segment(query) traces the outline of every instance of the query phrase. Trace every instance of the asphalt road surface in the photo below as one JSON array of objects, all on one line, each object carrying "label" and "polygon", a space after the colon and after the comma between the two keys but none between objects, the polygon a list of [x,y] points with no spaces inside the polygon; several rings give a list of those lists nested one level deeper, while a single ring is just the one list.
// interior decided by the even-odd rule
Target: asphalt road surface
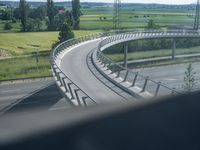
[{"label": "asphalt road surface", "polygon": [[[173,65],[157,67],[150,68],[136,69],[132,70],[135,72],[139,72],[142,75],[147,77],[147,75],[151,79],[157,82],[160,82],[169,87],[173,89],[174,88],[178,91],[184,91],[183,85],[184,83],[184,78],[186,69],[188,66],[188,64],[179,64],[177,65]],[[200,84],[199,79],[200,81],[200,63],[196,63],[192,64],[193,68],[194,68],[194,72],[196,72],[195,79],[196,77],[197,84],[194,90],[198,89],[198,88]],[[151,83],[153,82],[148,82],[147,90],[148,90],[151,92],[155,91],[156,87],[156,84]],[[144,79],[138,77],[137,83],[136,85],[140,87],[142,87],[144,83]],[[129,74],[128,79],[130,82],[133,81],[134,75]],[[161,91],[165,94],[170,94],[166,92],[170,92],[165,88],[161,89]],[[125,72],[122,72],[121,75],[122,76],[124,77],[125,76]]]},{"label": "asphalt road surface", "polygon": [[61,70],[73,81],[84,91],[93,99],[98,103],[101,104],[116,102],[127,102],[127,99],[126,99],[115,92],[110,88],[108,87],[103,83],[96,77],[94,75],[90,70],[88,66],[87,61],[86,59],[88,54],[94,49],[99,41],[95,40],[96,41],[91,41],[86,43],[86,44],[80,46],[80,45],[72,49],[72,50],[63,56],[62,61],[60,67],[61,65]]},{"label": "asphalt road surface", "polygon": [[63,97],[60,93],[55,82],[53,80],[49,79],[45,80],[29,82],[17,83],[0,85],[0,114],[11,113],[28,113],[29,111],[33,111],[39,109],[46,111],[52,110],[67,109],[71,107]]}]

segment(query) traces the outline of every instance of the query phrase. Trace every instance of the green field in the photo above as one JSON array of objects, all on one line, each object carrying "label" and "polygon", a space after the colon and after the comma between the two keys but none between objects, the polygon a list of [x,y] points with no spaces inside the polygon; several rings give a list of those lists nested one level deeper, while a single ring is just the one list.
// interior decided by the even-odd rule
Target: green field
[{"label": "green field", "polygon": [[[4,22],[0,21],[0,50],[3,51],[16,58],[0,60],[0,80],[19,78],[34,77],[50,75],[51,74],[49,61],[50,51],[52,44],[57,40],[58,36],[58,32],[46,32],[47,27],[44,19],[43,21],[41,30],[44,32],[20,32],[21,28],[20,22],[12,23],[11,24],[13,28],[8,31],[4,30]],[[133,6],[123,7],[121,11],[120,20],[121,21],[120,26],[121,28],[134,29],[141,29],[146,28],[148,23],[150,19],[153,19],[156,24],[160,26],[160,28],[175,28],[180,26],[184,26],[193,27],[194,18],[188,15],[194,13],[193,10],[176,8],[174,7],[173,9],[166,6],[166,8],[144,8],[144,6]],[[82,36],[95,33],[109,30],[113,28],[113,7],[109,6],[102,7],[98,7],[82,8],[82,14],[80,20],[80,31],[74,31],[76,37]],[[172,51],[165,49],[161,50],[129,53],[128,58],[129,60],[133,60],[140,59],[164,56],[170,56]],[[188,49],[177,49],[176,54],[184,54],[199,53],[200,47],[195,47]],[[117,62],[123,61],[123,54],[113,54],[108,56]],[[35,56],[33,55],[38,51],[40,52],[38,68],[37,68]]]},{"label": "green field", "polygon": [[[50,56],[50,51],[52,43],[56,41],[58,36],[58,32],[38,32],[20,33],[16,32],[14,33],[0,33],[0,49],[2,49],[9,53],[13,56],[17,56],[19,57],[8,59],[6,59],[0,60],[0,80],[4,80],[20,78],[38,77],[43,76],[47,76],[51,75],[49,58]],[[94,33],[101,32],[98,30],[81,30],[79,31],[75,31],[75,37],[78,37]],[[38,50],[39,52],[39,58],[38,69],[36,63],[36,59],[34,55]],[[31,54],[33,56],[24,57],[20,57],[22,56],[29,55]]]},{"label": "green field", "polygon": [[[58,36],[58,32],[32,32],[20,33],[16,32],[18,33],[0,33],[0,49],[6,50],[9,53],[15,56],[31,54],[34,52],[39,51],[48,51],[51,49],[51,45],[56,41]],[[75,37],[79,37],[81,36],[99,32],[101,31],[93,30],[81,30],[79,31],[74,31],[75,33]]]},{"label": "green field", "polygon": [[[149,20],[152,19],[156,22],[156,24],[162,27],[166,28],[170,27],[183,26],[183,25],[190,26],[192,27],[194,22],[194,18],[188,14],[194,14],[194,10],[183,9],[177,8],[165,8],[161,9],[153,8],[155,9],[150,8],[138,7],[138,9],[135,5],[134,7],[123,7],[121,8],[120,21],[121,21],[120,26],[122,28],[129,28],[131,29],[144,28],[146,27]],[[96,29],[100,30],[109,29],[113,28],[113,7],[109,7],[105,6],[104,7],[100,7],[82,8],[81,10],[82,14],[80,18],[81,22],[80,25],[81,29]],[[11,32],[15,32],[20,31],[20,23],[19,21],[16,23],[12,23],[13,28]],[[4,31],[3,26],[4,28],[4,23],[0,23],[0,32],[9,32],[11,31]],[[41,29],[45,31],[47,27],[45,21],[43,21],[43,24]]]},{"label": "green field", "polygon": [[38,77],[43,76],[47,76],[51,75],[50,65],[49,58],[49,54],[45,54],[47,55],[39,56],[38,60],[39,58],[38,69],[37,66],[36,60],[35,56],[30,57],[14,58],[4,60],[0,60],[0,80],[4,80],[20,78]]},{"label": "green field", "polygon": [[[144,28],[146,27],[149,20],[152,19],[156,22],[156,24],[162,27],[169,27],[186,25],[191,27],[194,21],[194,18],[188,15],[194,13],[192,10],[182,9],[171,9],[167,8],[159,9],[146,9],[141,7],[139,8],[125,7],[121,9],[120,19],[121,21],[120,26],[123,28],[129,28],[133,29],[140,28]],[[94,7],[96,8],[92,8],[82,9],[83,16],[82,14],[81,19],[81,28],[86,29],[105,29],[112,28],[113,26],[113,8],[111,7]]]}]

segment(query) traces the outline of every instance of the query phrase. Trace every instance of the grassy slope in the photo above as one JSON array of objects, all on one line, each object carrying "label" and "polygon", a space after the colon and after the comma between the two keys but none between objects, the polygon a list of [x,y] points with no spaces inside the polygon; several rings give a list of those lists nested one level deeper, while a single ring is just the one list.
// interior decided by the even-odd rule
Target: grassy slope
[{"label": "grassy slope", "polygon": [[[0,48],[2,48],[8,50],[15,55],[20,55],[29,54],[33,52],[38,50],[41,51],[49,50],[51,48],[51,44],[56,40],[57,40],[58,32],[31,32],[29,33],[0,33]],[[36,60],[35,56],[29,57],[15,58],[3,60],[0,60],[0,80],[3,80],[21,78],[34,77],[51,75],[49,59],[49,54],[44,55],[46,56],[40,56],[39,59],[39,65],[38,63],[39,68],[37,70]],[[75,31],[75,36],[77,37],[94,33],[95,32],[100,32],[98,31],[85,31],[79,30],[81,31]]]},{"label": "grassy slope", "polygon": [[51,74],[50,68],[49,55],[45,55],[47,56],[40,56],[39,59],[38,68],[37,70],[36,59],[37,58],[33,57],[15,58],[3,60],[0,60],[0,80],[13,79],[19,78],[36,77],[43,76],[47,76]]},{"label": "grassy slope", "polygon": [[[51,45],[56,41],[58,36],[58,32],[29,32],[27,33],[0,33],[0,49],[2,49],[6,50],[10,53],[14,55],[19,55],[30,54],[38,50],[39,51],[46,51],[51,49]],[[75,36],[78,37],[84,35],[86,35],[97,32],[99,31],[89,31],[81,30],[79,31],[75,31]]]}]

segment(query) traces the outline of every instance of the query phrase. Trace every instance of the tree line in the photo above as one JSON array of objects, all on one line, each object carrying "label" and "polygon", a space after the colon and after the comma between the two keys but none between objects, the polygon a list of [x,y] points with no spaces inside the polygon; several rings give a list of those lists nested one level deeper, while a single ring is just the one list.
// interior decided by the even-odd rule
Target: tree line
[{"label": "tree line", "polygon": [[66,8],[55,6],[55,5],[53,0],[47,0],[46,6],[41,6],[37,8],[30,8],[29,4],[24,0],[20,0],[19,5],[19,7],[14,9],[10,8],[0,12],[0,19],[6,21],[4,28],[7,30],[11,29],[12,27],[10,23],[16,23],[17,20],[20,20],[21,24],[21,31],[25,32],[28,31],[40,31],[44,25],[45,22],[46,24],[46,30],[51,31],[56,31],[61,29],[63,24],[66,23],[72,28],[75,30],[79,30],[80,28],[80,14],[81,16],[80,7],[80,1],[78,0],[72,0],[72,10],[70,11],[64,9]]}]

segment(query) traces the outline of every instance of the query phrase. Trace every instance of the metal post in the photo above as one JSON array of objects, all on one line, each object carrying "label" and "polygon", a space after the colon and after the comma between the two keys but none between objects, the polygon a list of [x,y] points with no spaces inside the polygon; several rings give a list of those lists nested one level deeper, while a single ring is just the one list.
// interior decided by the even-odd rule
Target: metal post
[{"label": "metal post", "polygon": [[154,96],[156,97],[158,94],[161,84],[161,82],[159,82],[157,86],[156,91]]},{"label": "metal post", "polygon": [[128,49],[128,44],[127,41],[124,45],[124,67],[127,68],[127,63]]},{"label": "metal post", "polygon": [[78,91],[79,91],[81,90],[77,89],[75,90],[74,91],[76,96],[79,106],[82,106],[78,95]]},{"label": "metal post", "polygon": [[173,88],[171,95],[174,95],[175,93],[175,89],[177,88]]},{"label": "metal post", "polygon": [[199,23],[200,9],[200,4],[199,0],[197,0],[196,10],[195,17],[194,26],[194,30],[198,30],[199,28]]},{"label": "metal post", "polygon": [[175,57],[176,45],[176,39],[173,38],[172,53],[172,58],[174,61]]},{"label": "metal post", "polygon": [[138,76],[138,73],[136,73],[135,76],[134,81],[133,79],[132,87],[134,87]]},{"label": "metal post", "polygon": [[63,84],[60,76],[61,72],[58,73],[58,78],[61,84],[60,86],[63,86]]},{"label": "metal post", "polygon": [[117,76],[118,79],[120,77],[120,73],[121,71],[119,69]]},{"label": "metal post", "polygon": [[111,71],[112,75],[115,71],[116,67],[116,65],[114,64]]},{"label": "metal post", "polygon": [[67,83],[68,85],[69,90],[72,97],[71,99],[75,99],[73,93],[71,86],[71,84],[74,84],[72,83]]},{"label": "metal post", "polygon": [[126,82],[129,72],[129,70],[127,70],[125,77],[123,82]]},{"label": "metal post", "polygon": [[111,63],[110,61],[107,67],[107,70],[109,70],[111,65]]},{"label": "metal post", "polygon": [[63,84],[66,91],[66,92],[70,92],[68,90],[65,82],[65,78],[62,78]]},{"label": "metal post", "polygon": [[146,77],[145,82],[143,88],[141,92],[144,92],[146,89],[147,84],[149,79],[149,77]]},{"label": "metal post", "polygon": [[83,102],[84,106],[88,107],[87,106],[86,99],[89,97],[83,97],[82,100],[83,98]]}]

